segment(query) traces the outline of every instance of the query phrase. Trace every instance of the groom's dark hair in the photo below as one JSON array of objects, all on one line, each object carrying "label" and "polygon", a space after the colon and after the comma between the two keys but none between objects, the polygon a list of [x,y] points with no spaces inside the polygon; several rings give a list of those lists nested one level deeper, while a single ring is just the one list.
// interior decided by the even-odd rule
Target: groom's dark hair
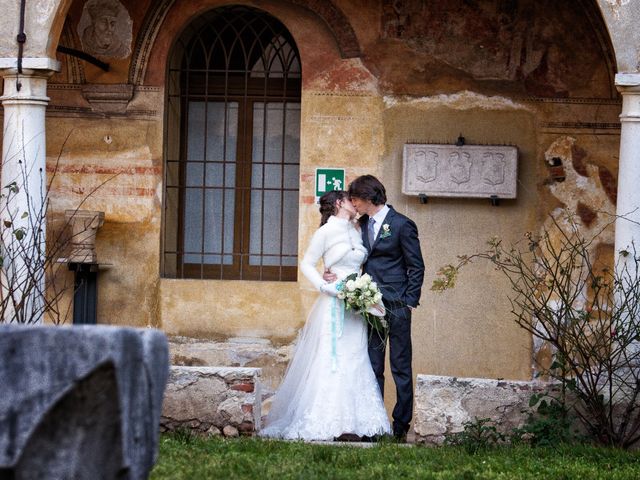
[{"label": "groom's dark hair", "polygon": [[363,200],[370,200],[373,205],[382,205],[387,202],[386,191],[382,183],[375,177],[371,175],[363,175],[358,177],[350,183],[348,191],[350,197],[354,197]]}]

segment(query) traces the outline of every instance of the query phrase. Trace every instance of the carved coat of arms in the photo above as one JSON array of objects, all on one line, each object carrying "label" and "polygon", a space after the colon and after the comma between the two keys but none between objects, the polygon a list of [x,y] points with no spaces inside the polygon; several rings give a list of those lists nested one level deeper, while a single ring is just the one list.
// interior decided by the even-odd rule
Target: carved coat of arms
[{"label": "carved coat of arms", "polygon": [[503,154],[490,152],[488,152],[483,155],[482,164],[482,179],[485,184],[492,185],[498,185],[504,183],[506,162]]},{"label": "carved coat of arms", "polygon": [[437,166],[438,167],[437,152],[420,150],[414,153],[412,161],[413,161],[416,174],[416,180],[425,183],[433,182],[438,176]]},{"label": "carved coat of arms", "polygon": [[472,163],[470,158],[470,154],[466,152],[452,152],[449,157],[450,177],[451,181],[457,184],[467,183],[470,180]]}]

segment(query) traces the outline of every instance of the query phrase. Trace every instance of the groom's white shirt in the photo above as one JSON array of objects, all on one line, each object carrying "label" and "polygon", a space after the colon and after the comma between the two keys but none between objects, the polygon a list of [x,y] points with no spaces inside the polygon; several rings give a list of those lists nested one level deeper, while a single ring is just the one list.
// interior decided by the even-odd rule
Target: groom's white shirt
[{"label": "groom's white shirt", "polygon": [[378,237],[378,234],[386,216],[390,209],[386,204],[377,212],[377,213],[369,218],[373,218],[375,222],[374,227],[374,239]]}]

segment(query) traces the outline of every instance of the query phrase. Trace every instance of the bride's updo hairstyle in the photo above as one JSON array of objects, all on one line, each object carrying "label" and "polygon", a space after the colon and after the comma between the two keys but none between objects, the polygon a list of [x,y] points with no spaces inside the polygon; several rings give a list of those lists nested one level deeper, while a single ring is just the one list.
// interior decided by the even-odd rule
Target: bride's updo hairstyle
[{"label": "bride's updo hairstyle", "polygon": [[327,221],[330,216],[337,213],[337,208],[336,203],[340,200],[348,199],[348,193],[345,191],[339,190],[336,190],[325,193],[322,197],[321,195],[319,202],[320,206],[319,210],[321,215],[321,219],[320,226],[324,225]]}]

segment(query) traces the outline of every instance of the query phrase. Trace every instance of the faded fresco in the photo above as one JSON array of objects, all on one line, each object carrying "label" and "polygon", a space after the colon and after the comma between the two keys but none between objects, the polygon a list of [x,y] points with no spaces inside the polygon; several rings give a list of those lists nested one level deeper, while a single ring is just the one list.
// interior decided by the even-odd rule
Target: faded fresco
[{"label": "faded fresco", "polygon": [[[428,78],[438,71],[466,77],[478,81],[501,82],[502,86],[523,94],[546,97],[571,97],[584,95],[588,90],[592,94],[593,82],[606,75],[606,64],[602,63],[604,50],[584,10],[575,8],[574,2],[559,2],[552,0],[499,0],[495,1],[455,0],[444,2],[430,2],[423,0],[384,0],[381,22],[381,34],[386,44],[399,41],[418,57],[411,76]],[[610,89],[606,87],[597,92],[598,96],[609,97]]]}]

